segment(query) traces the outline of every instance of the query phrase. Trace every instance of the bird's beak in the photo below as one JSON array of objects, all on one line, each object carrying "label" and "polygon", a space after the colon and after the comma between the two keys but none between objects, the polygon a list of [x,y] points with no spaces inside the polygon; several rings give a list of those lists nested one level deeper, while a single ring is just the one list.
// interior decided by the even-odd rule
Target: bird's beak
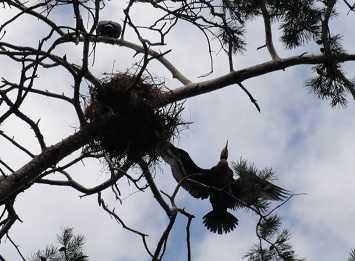
[{"label": "bird's beak", "polygon": [[223,159],[227,160],[228,156],[228,139],[226,143],[226,144],[222,151],[221,152],[220,158]]}]

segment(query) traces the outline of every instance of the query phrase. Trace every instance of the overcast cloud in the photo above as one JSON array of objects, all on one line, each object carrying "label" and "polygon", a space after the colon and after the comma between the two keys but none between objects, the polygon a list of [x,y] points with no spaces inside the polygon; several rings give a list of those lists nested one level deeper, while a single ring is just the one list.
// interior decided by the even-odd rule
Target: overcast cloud
[{"label": "overcast cloud", "polygon": [[[327,102],[320,101],[304,87],[304,83],[311,75],[311,66],[299,66],[249,80],[245,84],[259,102],[262,112],[258,113],[244,93],[236,86],[230,86],[218,91],[189,99],[185,102],[184,120],[194,122],[190,127],[182,132],[175,144],[187,150],[195,161],[203,167],[210,167],[217,162],[220,150],[228,139],[230,146],[230,160],[238,160],[241,156],[254,162],[259,168],[272,167],[276,171],[278,184],[296,193],[307,193],[293,199],[279,211],[285,225],[293,235],[292,241],[299,256],[314,260],[345,260],[351,248],[355,246],[355,239],[352,234],[355,229],[355,209],[353,202],[355,195],[354,151],[355,107],[351,100],[346,108],[331,108]],[[79,193],[67,188],[56,188],[43,185],[36,185],[20,195],[15,206],[23,223],[17,223],[9,233],[26,256],[56,240],[56,235],[62,227],[73,226],[76,233],[83,233],[87,238],[86,250],[91,260],[109,261],[128,260],[148,260],[140,238],[126,231],[97,206],[96,196],[79,198]],[[255,217],[247,213],[239,213],[240,225],[234,232],[225,236],[218,236],[208,232],[201,224],[201,218],[209,203],[192,199],[185,193],[181,193],[177,204],[196,214],[192,230],[193,258],[198,261],[220,260],[224,261],[239,260],[255,241]],[[167,57],[188,77],[194,81],[202,80],[197,77],[210,71],[207,46],[200,33],[184,24],[179,24],[169,37],[166,49],[173,49]],[[104,194],[106,200],[130,226],[150,234],[149,244],[154,244],[167,223],[167,219],[150,192],[134,194],[125,198],[122,205],[115,201],[111,193]],[[69,106],[52,100],[46,101],[33,94],[22,109],[40,120],[40,126],[46,131],[48,144],[53,144],[75,131],[77,124],[74,113]],[[99,44],[96,50],[96,62],[93,70],[98,76],[113,70],[124,70],[132,64],[134,52],[126,48]],[[248,29],[248,49],[244,56],[236,57],[237,69],[270,59],[265,50],[255,50],[263,44],[263,27],[255,20]],[[12,39],[19,44],[36,46],[37,41],[46,29],[37,20],[23,20],[11,29],[2,41]],[[86,161],[70,170],[74,177],[88,186],[96,184],[109,175],[102,164]],[[63,71],[43,72],[35,87],[60,92],[70,93],[72,84],[70,77]],[[186,257],[185,244],[185,218],[180,218],[169,242],[167,260],[182,260]],[[31,131],[17,120],[13,119],[0,127],[30,148],[39,152]],[[17,151],[4,140],[0,140],[0,158],[17,168],[30,159]],[[344,39],[344,47],[352,48],[355,40],[348,23],[355,24],[353,14],[344,18],[340,16],[335,28],[347,33]],[[168,168],[163,164],[156,171],[156,179],[160,187],[169,193],[173,190],[175,183]],[[101,18],[107,20],[123,21],[122,5],[118,1],[110,1]],[[0,76],[17,80],[19,69],[0,56]],[[171,89],[180,86],[161,65],[154,63],[150,69],[157,75],[164,77]],[[210,77],[215,77],[228,71],[227,58],[216,52],[214,72]],[[7,260],[14,261],[21,259],[8,241],[4,240],[0,247],[0,252]],[[153,16],[143,6],[136,10],[135,18],[142,24]],[[70,50],[62,49],[71,61],[80,61],[80,49],[70,46]],[[59,22],[72,23],[72,16],[63,9],[55,19]],[[135,190],[122,180],[119,185],[125,195],[129,195]],[[0,24],[14,11],[7,9],[0,9]],[[283,56],[300,53],[304,51],[296,49],[291,52],[279,51]],[[306,51],[317,52],[313,45],[309,47]],[[355,74],[351,64],[347,72]],[[129,34],[127,40],[135,40]]]}]

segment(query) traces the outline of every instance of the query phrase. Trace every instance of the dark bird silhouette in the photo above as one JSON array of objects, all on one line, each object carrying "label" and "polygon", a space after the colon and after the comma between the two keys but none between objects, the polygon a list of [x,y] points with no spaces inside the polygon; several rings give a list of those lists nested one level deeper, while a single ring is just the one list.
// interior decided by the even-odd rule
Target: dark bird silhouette
[{"label": "dark bird silhouette", "polygon": [[120,24],[112,21],[99,21],[96,29],[96,33],[98,36],[102,36],[114,38],[119,38],[119,37],[121,33],[122,29]]},{"label": "dark bird silhouette", "polygon": [[255,205],[260,199],[269,200],[281,200],[288,195],[287,191],[269,182],[255,174],[255,169],[251,166],[247,166],[244,160],[234,167],[239,178],[235,180],[233,171],[228,164],[228,142],[221,152],[220,160],[215,166],[210,169],[203,169],[197,166],[186,151],[176,147],[170,143],[166,144],[161,152],[161,156],[170,166],[174,177],[177,182],[195,198],[204,199],[209,198],[212,208],[203,218],[203,222],[207,229],[217,234],[227,233],[233,230],[238,224],[238,219],[227,210],[239,207],[245,207]]}]

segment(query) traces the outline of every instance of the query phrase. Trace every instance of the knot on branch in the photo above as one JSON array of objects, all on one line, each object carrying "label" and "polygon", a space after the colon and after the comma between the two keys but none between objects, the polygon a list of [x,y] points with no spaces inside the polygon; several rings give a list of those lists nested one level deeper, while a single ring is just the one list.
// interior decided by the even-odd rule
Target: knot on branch
[{"label": "knot on branch", "polygon": [[183,108],[181,103],[174,103],[161,108],[156,105],[161,93],[166,89],[164,84],[146,76],[138,77],[128,73],[118,73],[103,79],[101,87],[93,87],[91,91],[91,99],[86,109],[85,115],[88,121],[92,122],[99,121],[105,115],[109,114],[113,115],[112,120],[110,121],[97,131],[95,138],[85,149],[91,152],[103,154],[113,162],[119,166],[123,159],[127,159],[137,162],[140,158],[146,157],[148,163],[154,162],[158,159],[158,155],[157,151],[160,145],[170,139],[177,134],[178,128],[182,123],[180,117]]}]

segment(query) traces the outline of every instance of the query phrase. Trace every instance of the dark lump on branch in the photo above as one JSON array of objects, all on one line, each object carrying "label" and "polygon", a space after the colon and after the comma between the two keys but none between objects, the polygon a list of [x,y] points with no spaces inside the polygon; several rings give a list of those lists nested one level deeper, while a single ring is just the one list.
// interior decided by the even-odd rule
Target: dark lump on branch
[{"label": "dark lump on branch", "polygon": [[108,21],[104,20],[105,21],[100,21],[97,26],[96,31],[98,36],[110,37],[115,38],[119,38],[119,37],[121,33],[122,29],[120,24],[112,21]]},{"label": "dark lump on branch", "polygon": [[85,115],[88,121],[93,122],[102,120],[103,115],[109,114],[113,115],[112,119],[97,131],[94,140],[84,149],[88,152],[102,154],[109,157],[112,162],[119,165],[126,159],[136,162],[142,158],[151,163],[158,161],[158,149],[161,144],[173,138],[178,132],[178,128],[182,123],[180,118],[180,114],[183,109],[182,104],[174,103],[161,108],[156,105],[160,95],[166,87],[163,83],[157,83],[150,77],[144,77],[138,78],[134,75],[127,73],[118,73],[103,79],[101,86],[92,88],[91,93],[91,100],[85,111]]}]

